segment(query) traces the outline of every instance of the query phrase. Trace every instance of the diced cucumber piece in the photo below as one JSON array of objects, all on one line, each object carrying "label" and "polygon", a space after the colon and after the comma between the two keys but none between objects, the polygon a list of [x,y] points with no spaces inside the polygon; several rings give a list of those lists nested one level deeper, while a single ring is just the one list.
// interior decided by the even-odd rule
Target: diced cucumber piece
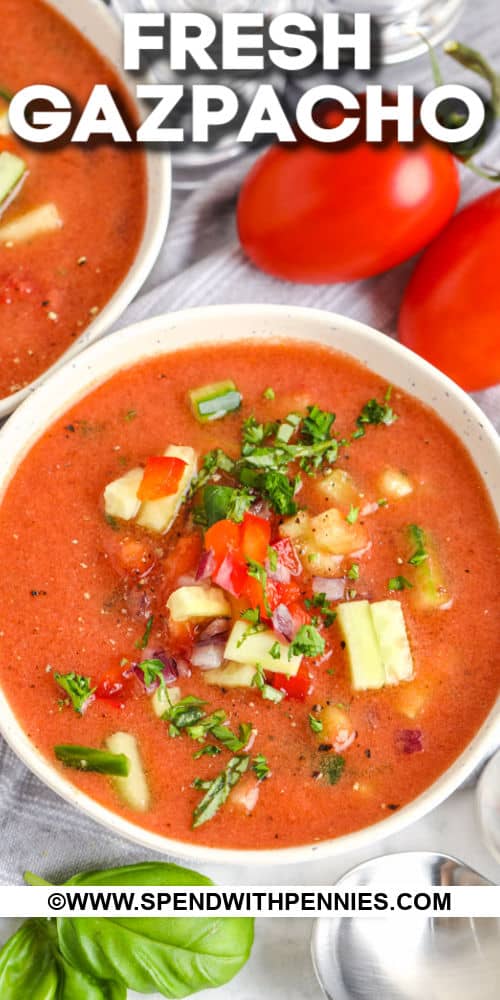
[{"label": "diced cucumber piece", "polygon": [[128,757],[122,752],[115,753],[78,745],[70,744],[66,745],[59,745],[54,748],[54,752],[57,759],[66,766],[82,771],[95,772],[111,776],[127,777],[130,769],[130,763]]},{"label": "diced cucumber piece", "polygon": [[142,480],[144,471],[142,467],[137,467],[130,470],[121,477],[108,484],[104,491],[104,498],[105,512],[107,516],[127,520],[133,519],[138,513],[140,506],[140,502],[137,497],[137,491]]},{"label": "diced cucumber piece", "polygon": [[63,221],[55,205],[51,203],[47,203],[16,218],[0,227],[0,243],[19,243],[59,229],[63,226]]},{"label": "diced cucumber piece", "polygon": [[354,690],[376,689],[382,687],[385,682],[385,671],[371,615],[369,602],[363,600],[339,604],[337,608],[338,621],[346,646],[351,675],[352,686]]},{"label": "diced cucumber piece", "polygon": [[410,525],[408,529],[408,538],[412,547],[412,553],[408,562],[414,567],[412,578],[414,585],[412,596],[413,603],[423,610],[430,610],[447,606],[450,602],[450,596],[447,590],[442,569],[437,553],[435,543],[429,534],[416,525]]},{"label": "diced cucumber piece", "polygon": [[179,458],[187,464],[175,494],[151,501],[146,501],[141,504],[137,518],[137,523],[148,530],[161,534],[165,534],[171,526],[178,512],[184,495],[197,471],[197,455],[193,448],[185,446],[170,445],[164,453],[165,456]]},{"label": "diced cucumber piece", "polygon": [[221,382],[207,385],[190,391],[188,395],[192,410],[195,417],[200,423],[222,418],[231,412],[238,410],[241,405],[242,397],[235,384],[232,380],[226,380]]},{"label": "diced cucumber piece", "polygon": [[237,622],[232,629],[225,648],[225,659],[246,665],[251,665],[255,668],[258,664],[266,671],[286,674],[290,676],[296,676],[302,660],[302,655],[289,656],[290,645],[279,637],[271,629],[265,629],[257,632],[253,631],[253,627],[243,622]]},{"label": "diced cucumber piece", "polygon": [[173,621],[178,622],[208,618],[231,617],[231,607],[222,590],[216,587],[206,587],[202,585],[194,586],[183,586],[172,592],[167,602],[167,606]]},{"label": "diced cucumber piece", "polygon": [[151,697],[151,704],[154,712],[157,717],[162,718],[165,713],[175,704],[181,699],[181,692],[180,688],[173,686],[167,687],[164,685],[159,685]]},{"label": "diced cucumber piece", "polygon": [[106,739],[106,745],[111,753],[126,756],[129,762],[128,776],[113,778],[113,783],[118,794],[126,804],[136,811],[145,812],[149,808],[150,798],[149,790],[140,755],[136,739],[133,735],[123,732],[118,732]]},{"label": "diced cucumber piece", "polygon": [[413,661],[405,624],[404,615],[400,602],[396,600],[385,600],[371,604],[370,609],[385,672],[385,683],[390,684],[397,684],[401,681],[410,681],[413,676]]},{"label": "diced cucumber piece", "polygon": [[230,661],[221,667],[216,669],[205,671],[203,674],[203,679],[208,685],[229,688],[247,688],[252,686],[252,682],[256,672],[255,666],[250,664],[242,664]]},{"label": "diced cucumber piece", "polygon": [[21,182],[27,171],[27,166],[24,160],[17,156],[7,151],[0,152],[0,207],[4,207],[5,203],[9,201],[19,187]]}]

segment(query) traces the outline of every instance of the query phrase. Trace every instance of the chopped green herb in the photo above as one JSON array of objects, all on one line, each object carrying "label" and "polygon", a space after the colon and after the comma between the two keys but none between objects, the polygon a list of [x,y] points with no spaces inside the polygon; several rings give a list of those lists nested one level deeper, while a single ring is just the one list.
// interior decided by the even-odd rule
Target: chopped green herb
[{"label": "chopped green herb", "polygon": [[320,763],[320,771],[327,780],[329,784],[334,785],[341,779],[345,766],[345,758],[337,754],[327,754],[322,757]]},{"label": "chopped green herb", "polygon": [[238,782],[247,769],[250,761],[249,756],[233,756],[223,771],[212,780],[195,782],[195,787],[205,789],[205,795],[195,808],[193,815],[193,828],[197,828],[212,818],[227,800],[232,789]]},{"label": "chopped green herb", "polygon": [[163,718],[171,723],[170,732],[171,735],[178,735],[181,730],[200,721],[206,714],[203,707],[207,702],[192,695],[188,695],[175,704],[170,706],[164,714]]},{"label": "chopped green herb", "polygon": [[410,589],[414,585],[403,576],[400,575],[389,579],[388,584],[388,591],[401,591],[405,589]]},{"label": "chopped green herb", "polygon": [[301,435],[303,439],[315,442],[323,442],[330,439],[330,434],[332,426],[336,418],[334,413],[321,410],[317,405],[307,407],[307,415],[302,422]]},{"label": "chopped green herb", "polygon": [[415,546],[415,550],[408,560],[409,565],[418,566],[420,565],[429,558],[426,548],[426,541],[425,532],[417,525],[413,524],[409,526],[408,530],[410,538]]},{"label": "chopped green herb", "polygon": [[389,384],[386,391],[384,397],[385,402],[389,402],[391,398],[393,390],[393,386]]},{"label": "chopped green herb", "polygon": [[322,655],[325,650],[325,641],[316,628],[312,625],[303,624],[299,629],[289,647],[289,660],[292,656],[302,654],[308,657],[312,657]]},{"label": "chopped green herb", "polygon": [[377,503],[379,507],[383,507],[388,505],[388,501],[387,498],[381,498],[377,500]]},{"label": "chopped green herb", "polygon": [[260,608],[249,608],[241,612],[241,618],[242,618],[252,624],[255,625],[260,623]]},{"label": "chopped green herb", "polygon": [[165,687],[164,675],[165,665],[162,660],[154,658],[150,659],[146,659],[139,663],[138,664],[138,668],[143,671],[144,679],[144,683],[147,688],[151,687],[158,679],[161,686]]},{"label": "chopped green herb", "polygon": [[273,388],[269,387],[264,390],[263,394],[263,398],[271,401],[275,399],[275,392]]},{"label": "chopped green herb", "polygon": [[215,756],[221,754],[222,752],[221,748],[213,744],[205,744],[193,754],[194,759],[198,759],[204,756]]},{"label": "chopped green herb", "polygon": [[135,647],[138,649],[145,649],[149,641],[154,620],[154,616],[152,614],[147,621],[145,630],[142,638],[135,642]]},{"label": "chopped green herb", "polygon": [[260,692],[264,700],[268,700],[275,703],[281,702],[285,696],[284,692],[280,691],[272,686],[266,683],[264,672],[260,664],[256,664],[256,672],[252,680],[252,686],[255,686]]},{"label": "chopped green herb", "polygon": [[[353,437],[363,436],[364,432],[364,425],[375,425],[384,424],[388,426],[395,422],[397,416],[389,405],[387,401],[382,404],[372,397],[363,407],[356,421],[359,430],[354,432]],[[359,431],[363,432],[360,435]]]},{"label": "chopped green herb", "polygon": [[238,523],[242,521],[245,513],[250,507],[254,499],[248,490],[221,485],[208,484],[204,487],[202,497],[202,506],[195,509],[194,516],[195,521],[206,527],[210,527],[219,520],[228,519]]},{"label": "chopped green herb", "polygon": [[259,781],[262,781],[268,778],[271,772],[266,758],[262,753],[257,755],[256,755],[252,763],[252,767]]},{"label": "chopped green herb", "polygon": [[237,736],[228,727],[218,724],[211,726],[209,730],[210,736],[222,743],[224,747],[233,753],[237,753],[246,748],[251,737],[253,728],[251,723],[240,723]]},{"label": "chopped green herb", "polygon": [[276,550],[271,547],[268,547],[267,560],[269,567],[270,572],[275,573],[277,569],[278,563],[278,555]]},{"label": "chopped green herb", "polygon": [[[255,621],[252,619],[251,623],[245,631],[240,638],[237,643],[237,648],[240,648],[247,639],[249,637],[260,632],[265,630],[266,626],[260,622],[259,617]],[[247,612],[243,612],[242,617],[246,618]],[[259,611],[259,609],[248,609],[248,611],[253,611],[255,610]]]},{"label": "chopped green herb", "polygon": [[132,410],[129,410],[125,413],[124,418],[127,422],[130,422],[134,420],[137,416],[137,411],[134,409],[130,409]]},{"label": "chopped green herb", "polygon": [[68,697],[74,709],[78,714],[82,714],[86,706],[97,688],[91,688],[91,678],[72,672],[62,674],[56,672],[54,675],[54,680],[64,691]]},{"label": "chopped green herb", "polygon": [[[313,595],[312,599],[306,599],[304,603],[307,609],[318,608],[321,613],[325,627],[330,627],[337,617],[336,612],[332,610],[331,604],[326,597],[326,593],[322,592]],[[317,624],[318,618],[312,623]]]},{"label": "chopped green herb", "polygon": [[317,733],[321,733],[323,729],[323,724],[321,720],[317,718],[312,714],[310,712],[309,717],[309,724],[312,732]]},{"label": "chopped green herb", "polygon": [[351,503],[349,512],[346,516],[346,520],[350,525],[354,524],[357,520],[359,515],[360,509],[359,507],[355,507]]},{"label": "chopped green herb", "polygon": [[347,577],[352,580],[359,580],[359,564],[355,563],[350,567],[347,573]]},{"label": "chopped green herb", "polygon": [[281,650],[280,643],[277,641],[272,644],[269,650],[269,655],[274,659],[280,659],[281,655]]}]

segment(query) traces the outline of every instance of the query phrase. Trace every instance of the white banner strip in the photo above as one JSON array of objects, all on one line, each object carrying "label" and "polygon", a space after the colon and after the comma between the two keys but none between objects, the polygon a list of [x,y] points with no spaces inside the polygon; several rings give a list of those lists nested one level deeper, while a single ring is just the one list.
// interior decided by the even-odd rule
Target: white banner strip
[{"label": "white banner strip", "polygon": [[308,918],[323,916],[349,917],[381,917],[394,914],[399,918],[409,915],[455,917],[500,917],[500,886],[461,887],[383,886],[356,890],[323,886],[285,885],[268,888],[260,886],[189,886],[39,887],[13,886],[0,887],[0,915],[5,917],[54,916],[178,916],[238,916]]}]

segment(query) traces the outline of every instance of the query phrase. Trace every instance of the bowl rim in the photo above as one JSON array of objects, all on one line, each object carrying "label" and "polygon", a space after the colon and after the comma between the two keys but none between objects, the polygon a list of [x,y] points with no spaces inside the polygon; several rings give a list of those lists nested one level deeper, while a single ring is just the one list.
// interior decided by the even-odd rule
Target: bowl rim
[{"label": "bowl rim", "polygon": [[[168,346],[168,334],[194,322],[199,324],[200,332],[194,342],[206,342],[201,332],[206,319],[223,319],[253,316],[277,323],[286,317],[329,329],[339,327],[347,333],[352,332],[379,351],[391,353],[459,401],[464,411],[477,421],[496,458],[500,458],[500,441],[492,424],[474,401],[445,375],[404,346],[359,321],[320,309],[259,304],[198,307],[152,317],[118,331],[94,344],[50,376],[18,409],[0,431],[0,449],[8,464],[0,472],[0,505],[5,491],[20,464],[33,445],[62,414],[120,370],[161,354],[175,353],[185,347]],[[251,849],[213,847],[167,837],[148,830],[101,805],[65,778],[30,742],[0,687],[0,732],[23,763],[50,788],[109,830],[145,848],[190,862],[267,866],[293,864],[333,857],[370,846],[404,829],[443,802],[477,767],[491,746],[493,736],[500,735],[500,697],[492,708],[482,725],[462,752],[442,774],[414,800],[376,823],[336,838],[288,847]],[[282,340],[316,341],[305,331],[303,335],[284,334]],[[221,337],[225,343],[251,339],[237,334]],[[132,356],[124,362],[121,348],[131,347]],[[68,372],[76,377],[76,385],[68,389]],[[349,351],[331,344],[332,348],[348,355]],[[350,356],[362,362],[359,353],[351,352]],[[150,335],[150,345],[142,342]]]},{"label": "bowl rim", "polygon": [[[31,382],[14,393],[0,398],[0,420],[11,413],[50,376],[106,333],[120,317],[144,285],[158,257],[164,241],[170,217],[172,198],[172,177],[171,154],[164,150],[158,151],[143,148],[146,165],[146,180],[147,202],[143,232],[136,254],[121,282],[99,313],[53,363]],[[104,31],[107,39],[113,39],[118,49],[121,39],[119,22],[102,0],[85,0],[85,9],[79,16],[81,20],[75,20],[74,11],[68,12],[66,0],[45,0],[61,17],[75,27],[88,43],[113,66],[136,109],[140,112],[140,103],[135,96],[134,87],[143,80],[137,75],[133,78],[125,73],[119,64],[105,51],[94,37],[88,38],[85,26],[89,18]]]}]

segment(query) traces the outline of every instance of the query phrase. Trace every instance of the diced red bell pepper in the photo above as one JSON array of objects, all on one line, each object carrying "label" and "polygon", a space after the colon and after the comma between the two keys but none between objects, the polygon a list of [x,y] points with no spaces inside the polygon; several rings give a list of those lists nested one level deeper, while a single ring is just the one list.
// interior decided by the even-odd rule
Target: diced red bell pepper
[{"label": "diced red bell pepper", "polygon": [[239,552],[240,544],[240,525],[228,519],[223,519],[213,524],[205,533],[205,548],[213,551],[217,568],[222,562],[229,552]]},{"label": "diced red bell pepper", "polygon": [[235,597],[240,597],[245,590],[249,580],[248,569],[246,564],[237,553],[229,551],[212,574],[212,581]]},{"label": "diced red bell pepper", "polygon": [[269,520],[247,512],[244,516],[241,526],[241,538],[240,545],[241,553],[244,559],[255,561],[263,565],[266,561],[271,535],[271,525]]},{"label": "diced red bell pepper", "polygon": [[247,574],[247,579],[242,594],[246,599],[250,608],[258,608],[260,612],[260,618],[263,620],[269,620],[270,616],[270,608],[264,599],[263,589],[259,580]]},{"label": "diced red bell pepper", "polygon": [[137,492],[138,499],[142,501],[154,501],[176,493],[185,471],[187,463],[178,457],[166,456],[156,456],[148,459],[140,485]]},{"label": "diced red bell pepper", "polygon": [[266,593],[267,600],[272,611],[276,609],[279,604],[283,604],[287,607],[291,606],[295,607],[301,595],[301,592],[298,583],[291,581],[285,584],[275,580],[267,578]]},{"label": "diced red bell pepper", "polygon": [[311,624],[311,616],[301,603],[296,600],[286,604],[291,614],[295,631],[298,631],[302,625]]},{"label": "diced red bell pepper", "polygon": [[267,678],[273,687],[284,692],[291,698],[302,701],[311,693],[313,686],[312,677],[307,667],[302,663],[298,672],[294,677],[279,673],[269,673]]},{"label": "diced red bell pepper", "polygon": [[277,554],[279,563],[285,567],[293,577],[302,575],[303,569],[302,564],[293,544],[289,538],[283,538],[273,543],[271,547]]}]

